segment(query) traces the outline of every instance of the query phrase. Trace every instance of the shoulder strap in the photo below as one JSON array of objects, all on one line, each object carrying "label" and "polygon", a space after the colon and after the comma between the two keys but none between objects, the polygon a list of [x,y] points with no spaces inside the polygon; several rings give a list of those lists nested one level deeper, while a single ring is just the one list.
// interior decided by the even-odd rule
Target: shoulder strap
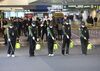
[{"label": "shoulder strap", "polygon": [[47,30],[49,33],[52,38],[53,36],[49,27],[48,26]]},{"label": "shoulder strap", "polygon": [[62,29],[64,34],[67,35],[67,34],[64,29],[64,26]]},{"label": "shoulder strap", "polygon": [[81,29],[79,27],[80,34],[83,38],[84,36],[82,33]]},{"label": "shoulder strap", "polygon": [[7,27],[7,34],[8,40],[10,38],[9,31],[9,27]]},{"label": "shoulder strap", "polygon": [[29,31],[29,35],[33,36],[31,29],[31,26],[28,27]]}]

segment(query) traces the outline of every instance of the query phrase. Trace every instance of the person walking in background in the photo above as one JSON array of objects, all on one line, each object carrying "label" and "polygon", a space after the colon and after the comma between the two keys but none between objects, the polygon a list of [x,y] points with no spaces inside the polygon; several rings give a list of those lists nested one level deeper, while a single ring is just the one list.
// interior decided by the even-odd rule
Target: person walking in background
[{"label": "person walking in background", "polygon": [[45,20],[43,23],[42,30],[42,35],[41,39],[44,40],[44,36],[46,33],[46,41],[47,39],[47,22],[49,22]]}]

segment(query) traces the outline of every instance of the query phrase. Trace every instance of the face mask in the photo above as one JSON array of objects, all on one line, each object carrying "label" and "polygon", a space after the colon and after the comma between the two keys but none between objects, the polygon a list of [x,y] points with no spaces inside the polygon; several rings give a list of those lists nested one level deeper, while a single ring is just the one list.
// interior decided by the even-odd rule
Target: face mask
[{"label": "face mask", "polygon": [[10,28],[13,28],[13,26],[10,26]]},{"label": "face mask", "polygon": [[82,29],[83,28],[86,26],[82,25]]},{"label": "face mask", "polygon": [[35,27],[35,24],[32,24],[33,27]]},{"label": "face mask", "polygon": [[68,25],[68,23],[66,22],[63,24]]},{"label": "face mask", "polygon": [[53,28],[53,26],[50,26],[50,28]]},{"label": "face mask", "polygon": [[67,17],[64,17],[64,19],[67,19]]},{"label": "face mask", "polygon": [[66,24],[67,25],[68,25],[67,21]]}]

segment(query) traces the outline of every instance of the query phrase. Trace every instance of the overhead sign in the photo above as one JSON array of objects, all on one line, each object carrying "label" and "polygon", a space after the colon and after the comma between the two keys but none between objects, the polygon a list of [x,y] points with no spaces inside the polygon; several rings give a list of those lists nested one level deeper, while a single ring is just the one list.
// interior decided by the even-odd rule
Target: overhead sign
[{"label": "overhead sign", "polygon": [[48,7],[51,7],[48,5],[36,5],[35,8],[31,9],[31,11],[38,12],[47,12],[48,11]]},{"label": "overhead sign", "polygon": [[99,9],[99,6],[95,5],[65,5],[64,4],[63,9],[81,9],[79,8],[84,9],[90,9],[94,8]]},{"label": "overhead sign", "polygon": [[64,7],[61,5],[52,5],[52,7],[50,8],[55,9],[62,9]]},{"label": "overhead sign", "polygon": [[84,8],[91,8],[91,6],[89,5],[84,5]]},{"label": "overhead sign", "polygon": [[64,4],[63,9],[75,9],[76,7],[76,5],[65,5]]}]

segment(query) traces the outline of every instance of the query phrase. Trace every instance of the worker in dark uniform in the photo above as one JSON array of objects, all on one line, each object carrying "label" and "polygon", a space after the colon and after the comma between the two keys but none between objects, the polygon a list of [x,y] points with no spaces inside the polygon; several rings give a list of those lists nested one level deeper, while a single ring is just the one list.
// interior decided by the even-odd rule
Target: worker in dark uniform
[{"label": "worker in dark uniform", "polygon": [[29,23],[29,19],[25,17],[25,20],[24,18],[23,23],[24,35],[27,36]]},{"label": "worker in dark uniform", "polygon": [[41,37],[42,41],[44,38],[43,38],[46,33],[46,41],[47,39],[47,25],[48,21],[46,19],[43,23],[42,30],[42,39]]},{"label": "worker in dark uniform", "polygon": [[13,24],[16,30],[17,30],[18,38],[20,36],[20,32],[19,34],[20,29],[18,28],[20,28],[20,24],[18,20],[18,18],[14,19],[14,20]]},{"label": "worker in dark uniform", "polygon": [[29,39],[29,54],[30,56],[34,56],[34,53],[36,45],[37,33],[36,29],[36,25],[37,24],[33,23],[28,27],[29,35],[28,33]]},{"label": "worker in dark uniform", "polygon": [[48,32],[47,36],[48,46],[48,56],[54,56],[53,51],[53,47],[55,39],[54,28],[53,29],[53,24],[49,23],[51,24],[47,27],[47,32]]},{"label": "worker in dark uniform", "polygon": [[86,56],[87,52],[87,44],[88,46],[89,33],[87,27],[86,27],[84,22],[82,22],[80,28],[80,38],[82,50],[82,54],[85,54]]},{"label": "worker in dark uniform", "polygon": [[12,24],[7,28],[7,36],[8,44],[7,42],[8,48],[7,54],[8,52],[7,57],[13,56],[11,57],[15,57],[14,53],[15,51],[15,47],[17,35],[17,32],[14,27],[12,23],[13,22],[9,22]]},{"label": "worker in dark uniform", "polygon": [[36,22],[35,20],[36,24],[37,30],[37,37],[40,38],[41,36],[41,18],[40,20],[37,16]]},{"label": "worker in dark uniform", "polygon": [[[71,36],[71,27],[68,21],[64,21],[63,27],[62,28],[63,34],[62,47],[62,55],[65,55],[65,51],[66,49],[66,54],[69,54],[69,47]],[[65,47],[66,47],[66,48],[65,49]]]}]

